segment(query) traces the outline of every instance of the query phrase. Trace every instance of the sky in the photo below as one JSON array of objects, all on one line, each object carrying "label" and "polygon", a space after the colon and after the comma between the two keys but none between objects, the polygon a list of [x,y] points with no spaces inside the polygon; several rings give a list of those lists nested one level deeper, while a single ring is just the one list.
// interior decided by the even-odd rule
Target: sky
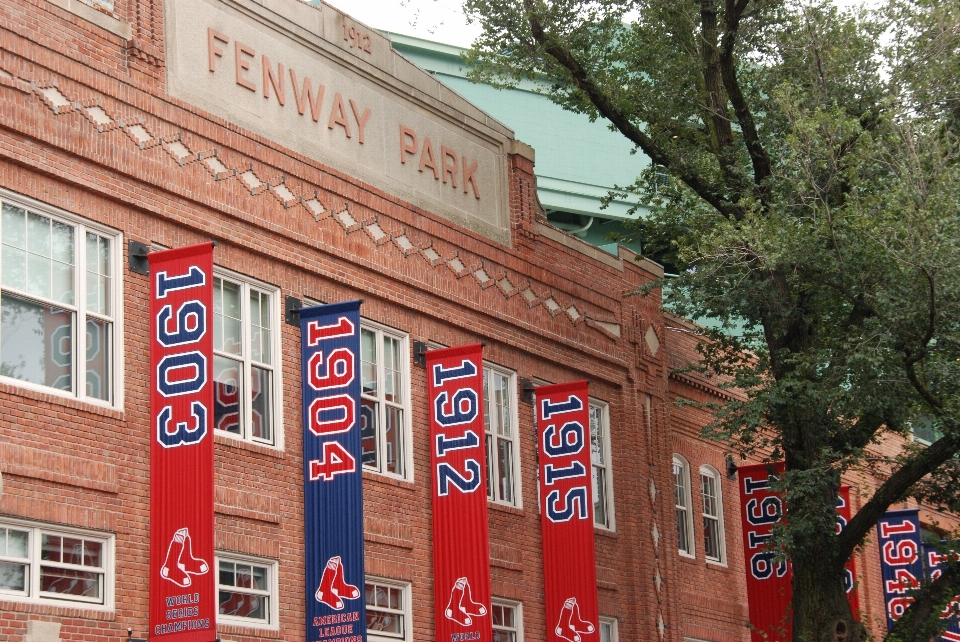
[{"label": "sky", "polygon": [[[462,9],[462,0],[324,0],[364,24],[377,29],[468,48],[481,31],[478,24],[468,24]],[[862,4],[878,4],[880,0],[836,0],[840,6],[851,7]]]}]

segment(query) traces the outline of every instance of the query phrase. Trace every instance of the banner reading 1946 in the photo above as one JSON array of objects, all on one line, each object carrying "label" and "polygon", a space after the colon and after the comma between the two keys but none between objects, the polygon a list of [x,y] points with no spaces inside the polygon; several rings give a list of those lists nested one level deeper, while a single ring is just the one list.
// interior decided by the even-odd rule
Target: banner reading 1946
[{"label": "banner reading 1946", "polygon": [[360,411],[360,338],[359,301],[354,301],[300,309],[302,353],[305,534],[306,602],[306,642],[366,642],[366,616],[364,594],[364,556]]},{"label": "banner reading 1946", "polygon": [[594,522],[591,486],[592,473],[587,381],[541,386],[536,389],[536,413],[539,447],[539,486],[547,627],[547,641],[552,642],[586,642],[599,639],[597,632],[599,615],[594,540]]},{"label": "banner reading 1946", "polygon": [[486,483],[485,478],[485,438],[483,414],[482,348],[478,345],[427,351],[426,358],[431,424],[430,436],[433,491],[434,580],[436,640],[446,642],[474,641],[493,642],[492,630]]},{"label": "banner reading 1946", "polygon": [[217,596],[215,590],[214,566],[213,377],[213,244],[209,243],[150,254],[151,389],[150,612],[150,637],[186,642],[213,642],[216,637]]}]

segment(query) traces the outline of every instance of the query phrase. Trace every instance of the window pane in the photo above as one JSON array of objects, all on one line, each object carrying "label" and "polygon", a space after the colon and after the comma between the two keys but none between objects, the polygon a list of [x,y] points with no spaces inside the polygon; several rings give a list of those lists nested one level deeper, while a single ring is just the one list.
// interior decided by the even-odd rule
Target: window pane
[{"label": "window pane", "polygon": [[485,430],[489,433],[491,430],[491,424],[492,420],[491,416],[492,412],[493,404],[492,396],[490,392],[490,370],[485,368],[483,371],[483,384],[484,406],[484,420]]},{"label": "window pane", "polygon": [[220,278],[214,278],[214,349],[236,355],[242,355],[241,307],[240,298],[240,285]]},{"label": "window pane", "polygon": [[250,300],[251,310],[251,346],[252,360],[267,364],[271,363],[269,312],[269,295],[251,290]]},{"label": "window pane", "polygon": [[600,642],[613,642],[612,637],[612,625],[608,623],[602,622],[600,624]]},{"label": "window pane", "polygon": [[363,393],[376,396],[378,388],[377,386],[376,343],[376,332],[366,329],[361,329],[361,359],[362,381]]},{"label": "window pane", "polygon": [[219,590],[219,614],[265,621],[266,620],[268,598],[264,596],[246,594],[238,592]]},{"label": "window pane", "polygon": [[271,410],[272,372],[258,367],[251,367],[252,383],[252,428],[251,433],[254,438],[272,441],[272,417]]},{"label": "window pane", "polygon": [[83,561],[83,566],[102,567],[102,544],[99,542],[84,540],[83,551],[84,556]]},{"label": "window pane", "polygon": [[0,220],[0,226],[2,226],[2,242],[7,245],[22,249],[26,249],[26,210],[4,203],[2,207],[2,220]]},{"label": "window pane", "polygon": [[402,385],[400,369],[400,343],[398,340],[384,336],[384,399],[396,403],[401,401],[400,396],[402,393]]},{"label": "window pane", "polygon": [[2,270],[2,285],[22,290],[26,290],[26,254],[25,250],[13,248],[7,245],[2,245],[2,265],[0,265],[0,270]]},{"label": "window pane", "polygon": [[269,591],[268,580],[268,573],[266,567],[253,566],[252,569],[253,588],[258,590]]},{"label": "window pane", "polygon": [[705,517],[703,521],[704,525],[704,550],[707,557],[719,559],[718,532],[718,521],[712,518]]},{"label": "window pane", "polygon": [[28,252],[27,257],[27,292],[31,294],[47,298],[51,298],[51,262],[48,258],[34,254]]},{"label": "window pane", "polygon": [[377,433],[378,403],[365,398],[361,398],[360,415],[362,454],[362,464],[370,467],[378,468]]},{"label": "window pane", "polygon": [[386,466],[386,471],[396,474],[402,474],[402,442],[403,410],[386,404],[385,409],[386,413],[385,430]]},{"label": "window pane", "polygon": [[63,390],[72,390],[73,340],[73,314],[62,309],[49,307],[4,293],[0,301],[0,374],[10,377]]},{"label": "window pane", "polygon": [[27,558],[28,554],[28,549],[29,533],[25,531],[20,531],[7,529],[6,554],[8,557]]},{"label": "window pane", "polygon": [[109,400],[109,394],[111,389],[110,380],[111,371],[110,367],[111,361],[110,349],[111,343],[112,323],[88,317],[86,333],[87,348],[86,391],[87,396],[103,400]]},{"label": "window pane", "polygon": [[51,244],[50,219],[34,212],[28,212],[27,219],[27,248],[28,252],[41,256],[48,259],[51,257]]},{"label": "window pane", "polygon": [[402,617],[398,614],[383,612],[372,609],[367,609],[367,630],[385,632],[398,634],[402,634],[402,625],[401,621]]},{"label": "window pane", "polygon": [[101,314],[110,314],[109,297],[110,278],[109,255],[109,240],[89,231],[86,235],[86,257],[87,291],[86,296],[87,304],[87,310]]},{"label": "window pane", "polygon": [[57,536],[47,535],[46,534],[42,536],[41,545],[41,560],[47,561],[60,562],[61,560],[61,538]]},{"label": "window pane", "polygon": [[489,435],[487,435],[486,440],[485,458],[487,486],[487,495],[489,499],[496,500],[494,492],[495,485],[493,480],[497,477],[494,473],[494,459],[492,455],[493,449],[493,438]]},{"label": "window pane", "polygon": [[495,372],[494,376],[495,386],[495,400],[497,412],[498,428],[500,434],[506,436],[511,436],[511,430],[509,392],[508,385],[510,378]]},{"label": "window pane", "polygon": [[677,462],[673,462],[673,471],[675,486],[675,504],[679,507],[686,507],[685,474],[684,467]]},{"label": "window pane", "polygon": [[678,547],[681,551],[685,552],[689,551],[687,528],[687,524],[686,511],[678,508],[676,511],[676,520],[678,535]]},{"label": "window pane", "polygon": [[704,514],[714,517],[718,517],[716,503],[715,480],[712,475],[701,475],[703,502],[703,510]]},{"label": "window pane", "polygon": [[516,642],[516,634],[511,631],[500,630],[494,629],[493,634],[493,642]]},{"label": "window pane", "polygon": [[51,258],[56,261],[66,264],[72,267],[75,265],[74,254],[74,227],[56,220],[52,221],[51,236]]},{"label": "window pane", "polygon": [[102,577],[100,573],[45,567],[41,566],[40,575],[40,588],[41,592],[55,593],[73,596],[93,598],[100,598],[100,581]]},{"label": "window pane", "polygon": [[398,588],[390,588],[390,608],[400,610],[403,608],[402,599],[402,590]]},{"label": "window pane", "polygon": [[75,538],[62,538],[62,562],[67,564],[82,565],[83,557],[83,544],[82,540]]},{"label": "window pane", "polygon": [[221,561],[219,564],[219,584],[227,586],[235,586],[236,581],[235,578],[235,564]]},{"label": "window pane", "polygon": [[214,356],[214,391],[215,395],[214,404],[214,425],[216,429],[241,435],[241,427],[240,420],[241,406],[240,401],[242,392],[241,385],[241,364],[233,360],[218,356]]},{"label": "window pane", "polygon": [[498,457],[500,500],[513,503],[513,445],[511,441],[507,439],[498,439]]},{"label": "window pane", "polygon": [[27,566],[23,564],[18,564],[6,562],[0,562],[0,590],[21,591],[26,591],[26,574]]},{"label": "window pane", "polygon": [[605,456],[603,446],[603,438],[602,409],[597,406],[590,406],[589,412],[590,416],[591,452],[592,462],[602,465],[605,461]]},{"label": "window pane", "polygon": [[595,518],[595,524],[607,525],[606,486],[606,479],[604,469],[592,466],[593,485],[593,495]]}]

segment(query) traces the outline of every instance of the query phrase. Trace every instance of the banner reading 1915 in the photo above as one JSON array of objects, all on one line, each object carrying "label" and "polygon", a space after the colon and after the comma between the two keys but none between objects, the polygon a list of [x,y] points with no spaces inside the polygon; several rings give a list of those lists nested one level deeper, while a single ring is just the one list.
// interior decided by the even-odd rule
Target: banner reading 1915
[{"label": "banner reading 1915", "polygon": [[150,602],[150,637],[186,642],[213,642],[216,637],[216,614],[218,609],[214,573],[214,452],[212,428],[213,412],[213,244],[207,243],[150,254],[151,395]]},{"label": "banner reading 1915", "polygon": [[482,345],[476,345],[427,351],[426,358],[431,423],[430,436],[433,491],[434,581],[436,640],[446,642],[472,641],[493,642],[492,630],[486,483],[485,478],[485,439],[483,411]]},{"label": "banner reading 1915", "polygon": [[591,486],[592,472],[588,401],[588,381],[541,386],[536,389],[536,413],[539,447],[539,487],[547,628],[547,641],[552,642],[586,642],[599,639],[597,632],[599,615],[594,540],[594,522]]},{"label": "banner reading 1915", "polygon": [[305,535],[306,603],[306,642],[366,642],[366,616],[364,594],[364,555],[360,410],[360,342],[359,301],[353,301],[300,309],[302,353]]}]

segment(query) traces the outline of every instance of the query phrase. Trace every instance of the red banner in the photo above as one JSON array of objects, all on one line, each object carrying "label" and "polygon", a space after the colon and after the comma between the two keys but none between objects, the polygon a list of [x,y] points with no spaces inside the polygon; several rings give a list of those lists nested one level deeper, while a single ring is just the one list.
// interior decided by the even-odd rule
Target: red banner
[{"label": "red banner", "polygon": [[594,541],[594,522],[591,486],[592,470],[588,401],[588,381],[570,383],[540,386],[536,390],[536,414],[539,448],[539,487],[543,556],[543,568],[548,642],[585,642],[597,639],[599,612]]},{"label": "red banner", "polygon": [[213,249],[211,243],[149,254],[151,289],[151,403],[150,626],[150,637],[186,642],[213,642],[216,638],[216,615],[218,608],[216,593],[214,548],[213,397]]},{"label": "red banner", "polygon": [[478,345],[427,351],[426,358],[431,424],[431,461],[433,472],[433,530],[435,619],[436,639],[446,642],[474,641],[493,642],[492,630],[486,483],[485,478],[485,440],[483,410],[482,348]]},{"label": "red banner", "polygon": [[[786,514],[786,508],[780,495],[771,489],[772,483],[784,473],[784,463],[775,463],[744,466],[738,468],[742,517],[744,555],[751,629],[753,642],[788,641],[793,636],[789,608],[792,597],[792,572],[788,560],[777,560],[776,551],[767,547],[775,524]],[[855,617],[859,618],[859,600],[856,584],[855,560],[851,557],[845,565],[846,575],[845,581],[848,600]],[[849,486],[840,486],[837,502],[837,530],[841,532],[851,517]]]}]

